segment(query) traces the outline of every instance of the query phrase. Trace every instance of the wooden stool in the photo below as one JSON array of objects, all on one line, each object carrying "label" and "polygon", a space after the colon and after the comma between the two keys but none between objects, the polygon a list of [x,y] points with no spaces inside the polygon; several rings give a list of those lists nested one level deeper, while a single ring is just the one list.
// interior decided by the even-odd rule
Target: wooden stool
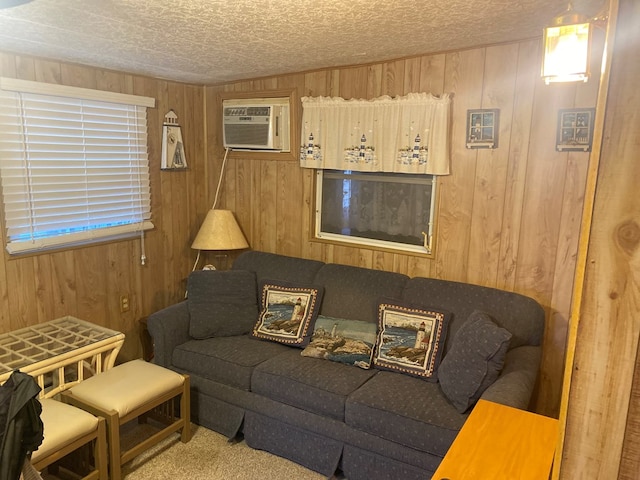
[{"label": "wooden stool", "polygon": [[[88,379],[61,394],[64,401],[106,419],[110,469],[110,479],[117,480],[122,479],[121,466],[176,431],[181,430],[181,440],[184,444],[190,440],[190,383],[188,375],[182,375],[157,365],[140,360],[134,360],[115,367]],[[125,451],[120,450],[120,426],[135,418],[152,414],[154,409],[171,400],[169,408],[162,409],[167,426],[142,442]],[[180,397],[180,417],[175,417],[174,400]]]},{"label": "wooden stool", "polygon": [[40,471],[60,459],[84,445],[90,442],[95,442],[94,449],[95,469],[83,477],[83,480],[107,480],[107,442],[105,422],[104,418],[95,416],[85,411],[52,399],[41,399],[42,411],[40,417],[44,425],[44,440],[37,450],[31,455],[31,462],[35,469]]}]

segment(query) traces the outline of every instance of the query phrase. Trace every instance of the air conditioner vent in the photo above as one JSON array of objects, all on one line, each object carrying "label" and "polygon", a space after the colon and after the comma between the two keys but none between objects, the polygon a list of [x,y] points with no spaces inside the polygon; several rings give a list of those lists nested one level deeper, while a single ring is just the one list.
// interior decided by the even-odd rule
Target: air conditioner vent
[{"label": "air conditioner vent", "polygon": [[246,145],[253,144],[266,145],[269,139],[270,125],[267,123],[262,125],[250,124],[240,124],[226,129],[225,144],[238,145]]}]

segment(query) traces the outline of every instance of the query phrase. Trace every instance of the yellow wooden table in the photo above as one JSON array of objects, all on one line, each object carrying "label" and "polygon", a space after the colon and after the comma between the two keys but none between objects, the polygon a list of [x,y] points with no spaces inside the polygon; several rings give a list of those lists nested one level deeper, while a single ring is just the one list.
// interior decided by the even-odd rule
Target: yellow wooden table
[{"label": "yellow wooden table", "polygon": [[479,400],[432,478],[434,480],[548,480],[550,474],[558,433],[558,420],[484,400]]}]

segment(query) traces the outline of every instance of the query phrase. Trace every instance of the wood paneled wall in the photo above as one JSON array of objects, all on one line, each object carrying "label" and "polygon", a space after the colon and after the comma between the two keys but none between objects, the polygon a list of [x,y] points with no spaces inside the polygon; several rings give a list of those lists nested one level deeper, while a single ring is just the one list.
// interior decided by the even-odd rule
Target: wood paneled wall
[{"label": "wood paneled wall", "polygon": [[[67,315],[75,316],[124,332],[127,337],[118,361],[141,357],[141,349],[138,333],[138,319],[183,298],[185,281],[195,255],[190,249],[190,243],[198,229],[196,218],[202,218],[207,209],[207,165],[205,161],[204,87],[180,84],[87,67],[0,53],[0,76],[156,97],[156,107],[148,110],[148,127],[153,229],[145,235],[146,265],[141,266],[141,239],[126,240],[55,252],[13,258],[4,253],[0,257],[0,333]],[[177,113],[182,129],[189,169],[185,171],[160,171],[161,131],[164,115],[172,108]],[[125,294],[130,296],[130,311],[120,313],[119,297]]]},{"label": "wood paneled wall", "polygon": [[[431,258],[314,242],[310,238],[312,229],[313,173],[290,160],[275,160],[233,153],[226,167],[222,204],[234,211],[253,249],[399,272],[414,276],[427,276],[506,289],[532,296],[544,306],[547,316],[543,361],[535,410],[550,415],[557,415],[561,391],[567,331],[589,153],[558,153],[555,148],[558,108],[595,107],[598,85],[597,76],[588,83],[545,85],[539,75],[540,41],[536,40],[346,68],[338,68],[207,87],[208,155],[219,166],[224,153],[221,146],[218,97],[233,92],[242,93],[291,88],[300,96],[339,96],[345,98],[372,98],[384,95],[402,95],[410,92],[453,93],[452,174],[441,178],[435,256]],[[492,150],[470,150],[465,148],[466,111],[479,108],[500,108],[499,148]],[[213,172],[210,189],[220,172]],[[298,133],[291,148],[298,148]]]},{"label": "wood paneled wall", "polygon": [[[121,358],[140,356],[137,319],[181,299],[194,254],[188,247],[213,200],[223,157],[218,93],[294,89],[297,95],[371,98],[416,92],[453,93],[452,174],[440,180],[436,252],[433,258],[312,242],[313,173],[290,161],[232,155],[228,161],[220,204],[234,211],[253,249],[401,272],[413,276],[429,276],[502,288],[533,296],[546,308],[548,320],[544,343],[544,356],[535,408],[542,413],[557,415],[560,395],[571,294],[588,159],[587,153],[558,153],[554,149],[558,108],[594,107],[598,83],[545,86],[539,78],[540,42],[536,40],[359,66],[300,73],[206,88],[2,53],[0,75],[156,97],[157,107],[149,111],[149,142],[153,220],[156,228],[145,236],[147,265],[140,265],[140,240],[131,240],[17,258],[4,257],[0,265],[0,327],[3,331],[69,314],[124,331],[128,336]],[[465,148],[466,110],[478,108],[500,108],[500,146],[494,150],[469,150]],[[188,171],[159,171],[162,117],[172,107],[176,112],[182,127],[189,167]],[[119,296],[126,293],[131,296],[131,311],[119,313]]]}]

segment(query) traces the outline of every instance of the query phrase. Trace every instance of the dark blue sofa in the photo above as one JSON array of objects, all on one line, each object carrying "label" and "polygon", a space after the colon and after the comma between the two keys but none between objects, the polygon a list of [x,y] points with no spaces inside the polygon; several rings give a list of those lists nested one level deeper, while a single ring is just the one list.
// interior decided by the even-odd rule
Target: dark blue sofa
[{"label": "dark blue sofa", "polygon": [[[248,333],[194,340],[189,334],[190,312],[187,300],[154,313],[148,319],[148,328],[154,342],[156,363],[191,376],[193,422],[233,438],[241,432],[249,446],[283,456],[329,477],[339,468],[349,480],[402,479],[430,479],[471,411],[461,412],[452,405],[439,384],[399,373],[372,368],[368,370],[320,359],[301,356],[299,348],[253,338]],[[257,283],[265,279],[322,285],[325,290],[319,313],[333,317],[376,322],[376,308],[381,297],[435,306],[452,312],[444,350],[445,359],[456,333],[474,311],[480,310],[490,315],[499,326],[511,332],[512,336],[500,375],[481,395],[484,399],[524,409],[528,408],[539,368],[545,314],[537,302],[519,294],[468,284],[425,278],[412,278],[396,273],[321,262],[249,250],[238,257],[231,269],[254,272]]]}]

